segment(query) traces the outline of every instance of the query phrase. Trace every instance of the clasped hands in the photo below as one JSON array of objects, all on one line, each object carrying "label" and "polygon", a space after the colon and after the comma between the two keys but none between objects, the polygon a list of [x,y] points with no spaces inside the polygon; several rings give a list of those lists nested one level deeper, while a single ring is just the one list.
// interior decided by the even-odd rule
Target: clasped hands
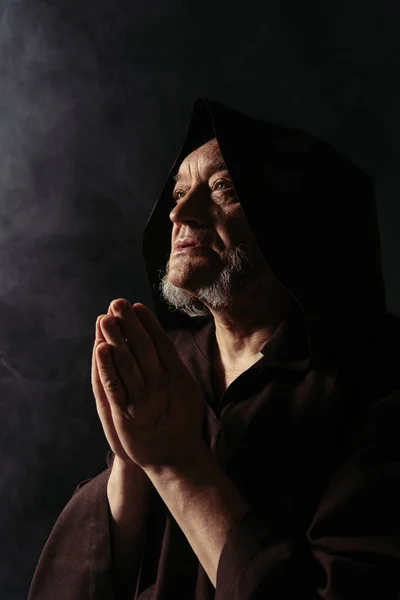
[{"label": "clasped hands", "polygon": [[203,393],[180,358],[174,345],[154,315],[145,305],[139,303],[131,304],[123,298],[111,302],[107,315],[100,315],[96,322],[96,336],[93,350],[91,379],[97,410],[106,437],[111,449],[120,460],[127,465],[135,463],[146,471],[161,470],[165,467],[177,467],[191,460],[204,445],[202,438],[202,427],[205,403]]}]

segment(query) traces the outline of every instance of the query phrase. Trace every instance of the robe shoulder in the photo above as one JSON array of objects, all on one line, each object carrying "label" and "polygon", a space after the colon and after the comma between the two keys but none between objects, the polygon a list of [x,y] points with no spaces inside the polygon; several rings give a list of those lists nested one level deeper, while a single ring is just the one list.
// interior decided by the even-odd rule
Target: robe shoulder
[{"label": "robe shoulder", "polygon": [[372,600],[388,600],[399,597],[400,587],[398,576],[400,565],[400,447],[398,440],[398,424],[400,416],[400,392],[397,391],[373,404],[361,415],[351,433],[341,464],[333,474],[321,496],[305,536],[297,540],[274,526],[273,516],[261,510],[249,512],[233,527],[221,554],[217,573],[216,600],[260,600],[266,598],[278,600],[299,596],[310,599],[319,598],[349,600],[360,598]]},{"label": "robe shoulder", "polygon": [[107,484],[111,470],[112,456],[109,452],[107,458],[107,468],[94,478],[82,481],[75,489],[70,500],[58,518],[41,553],[29,590],[28,600],[106,600],[114,600],[110,531],[110,519],[107,495]]}]

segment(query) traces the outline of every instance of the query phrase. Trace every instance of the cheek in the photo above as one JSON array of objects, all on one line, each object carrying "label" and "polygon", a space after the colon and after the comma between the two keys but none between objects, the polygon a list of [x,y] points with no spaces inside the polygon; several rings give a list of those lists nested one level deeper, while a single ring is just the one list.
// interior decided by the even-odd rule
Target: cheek
[{"label": "cheek", "polygon": [[253,246],[256,242],[254,236],[246,218],[241,208],[237,208],[224,215],[224,219],[222,223],[221,221],[219,234],[227,247],[235,247],[241,243],[244,243]]}]

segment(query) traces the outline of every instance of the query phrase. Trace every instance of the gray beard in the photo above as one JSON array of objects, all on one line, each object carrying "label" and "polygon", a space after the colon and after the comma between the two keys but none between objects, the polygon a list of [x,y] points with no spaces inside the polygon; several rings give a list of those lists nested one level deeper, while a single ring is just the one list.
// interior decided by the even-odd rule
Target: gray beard
[{"label": "gray beard", "polygon": [[164,300],[168,303],[172,310],[178,310],[191,317],[203,317],[212,315],[208,307],[218,310],[231,307],[234,294],[238,291],[254,292],[269,281],[267,266],[258,259],[250,258],[248,254],[239,246],[228,253],[227,262],[212,284],[198,289],[193,293],[173,285],[168,279],[170,261],[167,262],[166,271],[159,270],[160,282],[158,288]]}]

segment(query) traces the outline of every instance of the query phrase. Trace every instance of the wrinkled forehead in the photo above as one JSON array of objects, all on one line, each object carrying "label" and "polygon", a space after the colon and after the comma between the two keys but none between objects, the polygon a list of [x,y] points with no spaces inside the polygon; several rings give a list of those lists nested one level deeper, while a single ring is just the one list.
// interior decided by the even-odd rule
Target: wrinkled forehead
[{"label": "wrinkled forehead", "polygon": [[202,144],[190,152],[182,161],[180,165],[179,170],[186,167],[190,163],[200,159],[211,161],[216,160],[223,161],[223,159],[219,145],[215,137]]},{"label": "wrinkled forehead", "polygon": [[227,167],[222,155],[219,145],[215,137],[190,152],[184,159],[183,159],[179,167],[177,174],[174,178],[177,181],[190,172],[192,164],[200,165],[205,171],[227,170]]}]

